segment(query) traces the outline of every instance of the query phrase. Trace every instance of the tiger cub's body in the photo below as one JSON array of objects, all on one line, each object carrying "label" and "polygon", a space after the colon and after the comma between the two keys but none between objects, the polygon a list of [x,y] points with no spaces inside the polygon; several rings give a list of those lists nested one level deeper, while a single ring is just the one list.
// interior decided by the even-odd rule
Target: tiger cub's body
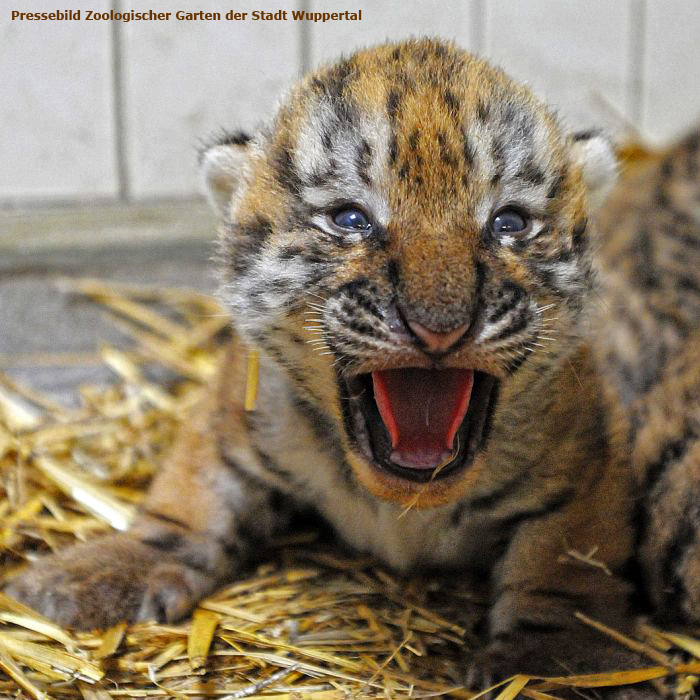
[{"label": "tiger cub's body", "polygon": [[[215,386],[182,434],[131,530],[40,562],[13,584],[13,593],[65,623],[88,626],[144,617],[175,619],[242,566],[298,507],[314,507],[332,524],[342,539],[403,571],[425,566],[472,570],[491,580],[490,646],[476,663],[486,679],[491,669],[559,673],[562,668],[595,670],[620,664],[617,649],[575,619],[576,609],[623,628],[630,621],[629,584],[618,574],[629,564],[634,548],[633,512],[639,496],[626,454],[626,414],[594,360],[597,355],[587,334],[594,285],[588,216],[609,185],[615,167],[609,146],[599,134],[567,135],[544,104],[491,66],[443,42],[418,40],[363,51],[311,75],[291,91],[268,126],[251,141],[242,135],[223,138],[202,156],[211,198],[221,213],[222,298],[232,311],[236,335]],[[261,354],[260,389],[255,412],[243,411],[246,355],[253,347]],[[569,554],[593,552],[602,566],[593,566]]]},{"label": "tiger cub's body", "polygon": [[650,155],[623,177],[598,218],[596,250],[600,281],[597,344],[602,372],[617,388],[617,401],[624,407],[633,469],[640,498],[635,509],[636,545],[648,591],[656,609],[673,618],[700,620],[700,472],[700,133],[697,129],[673,147]]}]

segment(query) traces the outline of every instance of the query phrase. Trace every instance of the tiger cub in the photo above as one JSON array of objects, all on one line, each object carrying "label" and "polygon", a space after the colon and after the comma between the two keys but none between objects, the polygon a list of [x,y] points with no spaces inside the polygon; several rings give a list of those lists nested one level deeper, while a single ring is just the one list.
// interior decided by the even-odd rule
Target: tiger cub
[{"label": "tiger cub", "polygon": [[600,269],[600,366],[616,388],[628,422],[628,436],[632,465],[641,497],[635,510],[637,548],[649,595],[656,611],[667,618],[700,621],[700,386],[700,130],[696,129],[672,148],[651,155],[624,177],[597,218],[597,259]]},{"label": "tiger cub", "polygon": [[[221,139],[202,154],[202,168],[211,199],[220,212],[221,297],[232,313],[235,336],[216,382],[183,431],[130,531],[87,543],[38,562],[11,585],[11,593],[63,624],[89,629],[124,619],[179,619],[221,582],[233,578],[298,507],[312,507],[329,521],[341,539],[402,572],[423,567],[461,568],[491,579],[490,644],[475,664],[485,679],[491,670],[545,673],[618,666],[617,650],[573,616],[577,610],[622,628],[629,622],[629,584],[619,575],[632,554],[634,483],[624,456],[624,434],[585,337],[594,281],[587,218],[615,179],[615,161],[610,145],[599,133],[568,134],[545,105],[497,69],[450,44],[423,38],[365,50],[313,73],[293,87],[267,126],[252,138],[239,133]],[[246,356],[260,353],[260,388],[255,411],[244,411]],[[574,555],[593,552],[600,565],[592,566]]]}]

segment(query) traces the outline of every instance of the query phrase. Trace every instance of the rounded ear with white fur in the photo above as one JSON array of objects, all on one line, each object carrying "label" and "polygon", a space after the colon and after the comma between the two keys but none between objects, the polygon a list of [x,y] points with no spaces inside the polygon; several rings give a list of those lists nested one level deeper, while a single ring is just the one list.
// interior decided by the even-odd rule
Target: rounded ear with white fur
[{"label": "rounded ear with white fur", "polygon": [[618,163],[614,147],[611,141],[602,131],[594,130],[575,133],[571,136],[571,149],[574,162],[581,167],[584,181],[589,192],[589,202],[592,209],[597,209],[604,201],[617,180]]},{"label": "rounded ear with white fur", "polygon": [[241,131],[236,133],[227,133],[203,149],[200,154],[200,168],[206,196],[209,202],[219,216],[226,217],[233,197],[240,189],[243,183],[243,172],[250,147],[251,137]]}]

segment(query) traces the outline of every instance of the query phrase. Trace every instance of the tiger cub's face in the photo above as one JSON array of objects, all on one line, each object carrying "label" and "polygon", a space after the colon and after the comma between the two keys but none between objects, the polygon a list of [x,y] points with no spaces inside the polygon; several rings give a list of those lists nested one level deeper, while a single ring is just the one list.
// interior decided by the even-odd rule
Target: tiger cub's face
[{"label": "tiger cub's face", "polygon": [[221,241],[226,269],[222,292],[241,337],[285,368],[298,399],[313,404],[336,423],[347,459],[359,480],[380,499],[408,502],[419,491],[421,507],[460,498],[481,469],[494,411],[517,418],[517,390],[545,374],[572,345],[591,286],[586,227],[588,199],[606,187],[615,170],[608,143],[594,133],[575,138],[564,134],[551,113],[525,89],[488,64],[448,44],[432,40],[415,40],[363,51],[311,75],[289,93],[269,126],[250,141],[242,135],[225,137],[203,154],[203,166],[211,197],[222,213]]}]

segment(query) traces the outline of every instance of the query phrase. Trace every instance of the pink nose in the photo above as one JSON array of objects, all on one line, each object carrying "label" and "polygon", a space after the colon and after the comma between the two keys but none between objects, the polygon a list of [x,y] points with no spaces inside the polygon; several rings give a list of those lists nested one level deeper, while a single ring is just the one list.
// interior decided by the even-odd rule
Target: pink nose
[{"label": "pink nose", "polygon": [[407,324],[413,332],[426,346],[428,352],[435,353],[445,352],[455,345],[463,336],[466,332],[468,327],[466,323],[448,332],[436,332],[429,329],[417,322],[408,320]]}]

